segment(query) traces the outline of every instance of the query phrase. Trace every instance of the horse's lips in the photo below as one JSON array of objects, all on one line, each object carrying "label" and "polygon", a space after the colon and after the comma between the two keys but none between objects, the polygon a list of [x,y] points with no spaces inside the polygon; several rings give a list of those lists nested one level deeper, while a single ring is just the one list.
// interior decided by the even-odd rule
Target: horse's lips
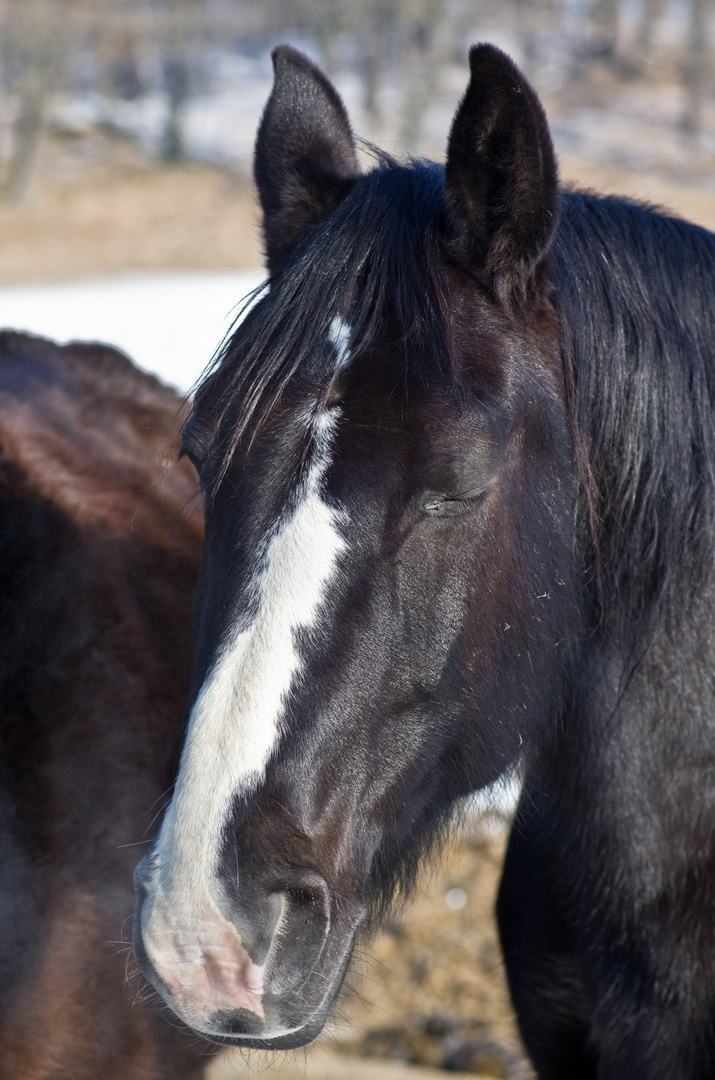
[{"label": "horse's lips", "polygon": [[[205,1019],[210,1020],[213,1013],[245,1009],[263,1019],[264,1015],[262,1000],[263,968],[255,965],[248,958],[228,959],[209,954],[204,956],[198,967],[199,977],[193,981],[190,987],[178,986],[175,990],[169,981],[167,985],[180,1011],[193,1027],[202,1027],[199,1011],[203,1010]],[[198,1000],[201,1004],[197,1010],[196,1004]]]}]

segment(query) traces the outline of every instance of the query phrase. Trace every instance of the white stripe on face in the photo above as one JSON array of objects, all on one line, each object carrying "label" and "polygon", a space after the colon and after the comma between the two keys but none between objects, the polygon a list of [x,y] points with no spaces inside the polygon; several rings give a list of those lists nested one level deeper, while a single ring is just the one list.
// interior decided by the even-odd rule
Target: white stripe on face
[{"label": "white stripe on face", "polygon": [[332,409],[314,421],[312,458],[292,505],[267,536],[264,555],[249,592],[258,602],[250,607],[256,614],[240,621],[211,668],[192,709],[175,792],[156,845],[156,874],[149,888],[142,919],[145,944],[160,975],[162,956],[184,955],[189,938],[206,939],[206,922],[225,921],[219,910],[221,889],[217,882],[218,862],[234,798],[259,784],[281,733],[281,721],[289,691],[302,666],[295,644],[295,631],[315,626],[345,542],[338,529],[342,514],[321,499],[321,484],[331,459],[330,448],[340,410]]},{"label": "white stripe on face", "polygon": [[328,335],[329,341],[334,345],[336,352],[335,373],[347,366],[351,358],[350,341],[351,331],[351,327],[338,316],[335,316],[332,320],[329,328]]}]

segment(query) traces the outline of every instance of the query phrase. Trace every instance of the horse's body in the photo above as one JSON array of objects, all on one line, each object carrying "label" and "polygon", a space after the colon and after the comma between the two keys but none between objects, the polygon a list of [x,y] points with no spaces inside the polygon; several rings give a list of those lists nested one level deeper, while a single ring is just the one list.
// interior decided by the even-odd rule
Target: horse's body
[{"label": "horse's body", "polygon": [[168,1024],[156,1002],[141,1000],[124,945],[132,903],[132,872],[176,766],[181,712],[191,661],[191,606],[202,536],[201,518],[190,504],[196,481],[189,463],[176,464],[175,431],[180,409],[178,397],[107,346],[73,344],[62,348],[41,339],[7,332],[0,334],[0,476],[2,568],[0,648],[0,1076],[14,1080],[172,1080],[200,1076],[205,1059],[199,1041]]},{"label": "horse's body", "polygon": [[499,919],[511,986],[524,1039],[541,1076],[566,1080],[704,1080],[715,1075],[715,644],[713,629],[715,318],[715,237],[628,202],[560,192],[547,122],[534,91],[504,54],[482,45],[471,53],[471,81],[450,133],[446,167],[386,161],[360,176],[347,115],[331,84],[290,48],[276,51],[276,83],[259,131],[255,162],[271,281],[199,391],[183,443],[203,479],[208,529],[199,584],[196,665],[178,783],[154,849],[137,870],[136,950],[145,971],[174,1010],[197,1030],[217,1039],[270,1048],[302,1044],[320,1031],[335,998],[357,933],[410,876],[419,856],[459,799],[521,761],[524,785],[499,899]]}]

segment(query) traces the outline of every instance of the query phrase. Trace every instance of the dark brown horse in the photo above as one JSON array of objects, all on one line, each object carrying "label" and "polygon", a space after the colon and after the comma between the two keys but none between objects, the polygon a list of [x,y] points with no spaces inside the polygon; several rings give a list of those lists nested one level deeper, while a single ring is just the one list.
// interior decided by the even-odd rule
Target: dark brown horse
[{"label": "dark brown horse", "polygon": [[0,533],[2,540],[0,650],[0,1076],[8,1080],[156,1080],[199,1077],[206,1062],[206,1045],[168,1023],[155,1002],[141,1000],[139,985],[126,977],[128,954],[120,939],[127,937],[133,902],[131,875],[176,771],[181,714],[192,664],[191,603],[202,538],[202,520],[193,500],[196,475],[187,460],[177,463],[174,433],[181,418],[178,397],[108,346],[76,344],[60,347],[41,339],[7,332],[0,334]]}]

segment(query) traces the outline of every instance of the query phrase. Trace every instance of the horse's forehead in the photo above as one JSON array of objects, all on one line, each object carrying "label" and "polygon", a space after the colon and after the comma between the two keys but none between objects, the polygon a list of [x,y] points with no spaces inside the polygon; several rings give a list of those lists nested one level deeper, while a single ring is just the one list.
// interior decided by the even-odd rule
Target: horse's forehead
[{"label": "horse's forehead", "polygon": [[[361,320],[340,313],[323,317],[324,329],[317,338],[315,351],[283,382],[280,373],[264,386],[249,385],[244,396],[274,403],[264,411],[260,404],[256,410],[258,440],[249,433],[236,459],[242,470],[254,458],[255,446],[259,444],[272,459],[273,473],[292,473],[295,455],[307,465],[311,445],[319,436],[327,417],[340,416],[340,425],[331,427],[332,438],[340,445],[340,456],[352,458],[358,446],[395,446],[396,440],[419,442],[424,450],[464,438],[470,410],[464,408],[464,386],[456,372],[463,353],[440,360],[428,350],[413,349],[408,355],[403,342],[396,343],[392,334],[365,344],[360,332]],[[494,373],[509,351],[500,347],[491,326],[482,343],[470,355],[470,382],[482,367],[490,396],[502,382]],[[209,379],[197,400],[196,415],[201,423],[211,424],[212,401],[223,401],[233,376],[229,365],[217,371],[214,386]],[[234,413],[226,409],[220,422],[226,432],[234,421]]]}]

